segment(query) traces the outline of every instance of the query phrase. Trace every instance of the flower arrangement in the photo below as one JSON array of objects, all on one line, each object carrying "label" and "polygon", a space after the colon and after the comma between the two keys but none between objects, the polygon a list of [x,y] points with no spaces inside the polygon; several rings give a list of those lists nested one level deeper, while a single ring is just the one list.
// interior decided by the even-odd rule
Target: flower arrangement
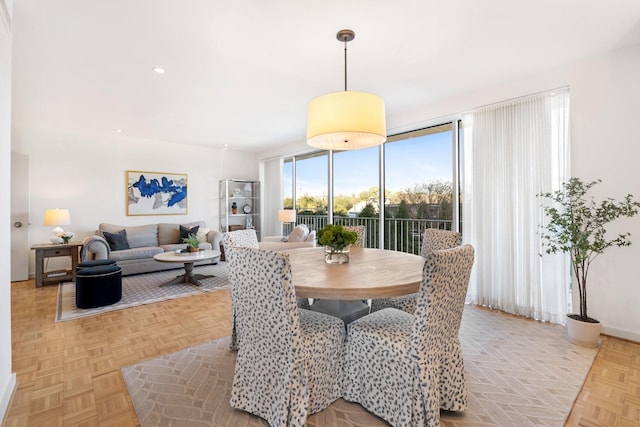
[{"label": "flower arrangement", "polygon": [[63,241],[64,244],[68,244],[70,240],[74,237],[74,233],[70,231],[64,231],[61,233],[57,234],[57,237],[60,237]]},{"label": "flower arrangement", "polygon": [[335,250],[341,251],[346,247],[356,242],[358,237],[356,232],[347,230],[341,225],[328,224],[322,229],[318,231],[318,242],[323,246],[328,246]]}]

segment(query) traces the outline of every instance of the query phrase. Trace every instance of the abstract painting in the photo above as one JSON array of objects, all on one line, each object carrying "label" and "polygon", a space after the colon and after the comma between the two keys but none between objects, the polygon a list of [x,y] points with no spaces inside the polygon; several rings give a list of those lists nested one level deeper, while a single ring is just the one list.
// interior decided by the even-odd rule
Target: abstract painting
[{"label": "abstract painting", "polygon": [[127,215],[164,215],[187,214],[187,174],[135,171],[126,171],[127,189]]}]

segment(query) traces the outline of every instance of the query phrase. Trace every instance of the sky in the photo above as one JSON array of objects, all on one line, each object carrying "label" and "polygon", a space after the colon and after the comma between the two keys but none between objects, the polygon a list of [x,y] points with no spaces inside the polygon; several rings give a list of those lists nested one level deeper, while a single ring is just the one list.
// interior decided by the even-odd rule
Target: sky
[{"label": "sky", "polygon": [[[393,192],[400,191],[420,183],[435,180],[452,181],[452,161],[451,130],[385,144],[385,161],[386,189]],[[336,152],[334,156],[334,191],[336,195],[356,195],[362,191],[378,186],[378,147],[373,147],[368,149]],[[311,196],[327,195],[327,160],[325,156],[297,161],[297,197],[307,193]],[[285,195],[290,195],[291,181],[290,163],[285,165],[284,179]]]}]

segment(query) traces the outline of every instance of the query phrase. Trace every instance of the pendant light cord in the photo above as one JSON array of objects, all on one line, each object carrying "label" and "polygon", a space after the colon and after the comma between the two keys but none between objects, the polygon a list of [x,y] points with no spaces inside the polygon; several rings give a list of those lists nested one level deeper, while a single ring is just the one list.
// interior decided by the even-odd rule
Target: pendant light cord
[{"label": "pendant light cord", "polygon": [[345,37],[344,44],[344,79],[345,81],[344,86],[344,90],[347,91],[347,41]]}]

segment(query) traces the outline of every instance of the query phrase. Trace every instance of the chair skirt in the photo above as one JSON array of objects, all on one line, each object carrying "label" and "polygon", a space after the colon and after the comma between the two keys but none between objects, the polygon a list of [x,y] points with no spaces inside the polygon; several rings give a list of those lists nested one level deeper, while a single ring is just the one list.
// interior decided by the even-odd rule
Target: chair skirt
[{"label": "chair skirt", "polygon": [[405,296],[376,299],[372,300],[371,307],[371,312],[379,311],[385,308],[395,308],[401,310],[410,314],[414,314],[416,306],[418,294],[414,293],[415,294],[405,295]]},{"label": "chair skirt", "polygon": [[272,426],[302,426],[306,425],[308,415],[321,411],[341,397],[340,381],[342,370],[342,347],[345,336],[344,323],[339,319],[320,313],[299,309],[300,327],[305,354],[295,361],[293,355],[284,349],[282,354],[253,354],[250,346],[239,345],[230,404],[234,407],[264,418]]}]

